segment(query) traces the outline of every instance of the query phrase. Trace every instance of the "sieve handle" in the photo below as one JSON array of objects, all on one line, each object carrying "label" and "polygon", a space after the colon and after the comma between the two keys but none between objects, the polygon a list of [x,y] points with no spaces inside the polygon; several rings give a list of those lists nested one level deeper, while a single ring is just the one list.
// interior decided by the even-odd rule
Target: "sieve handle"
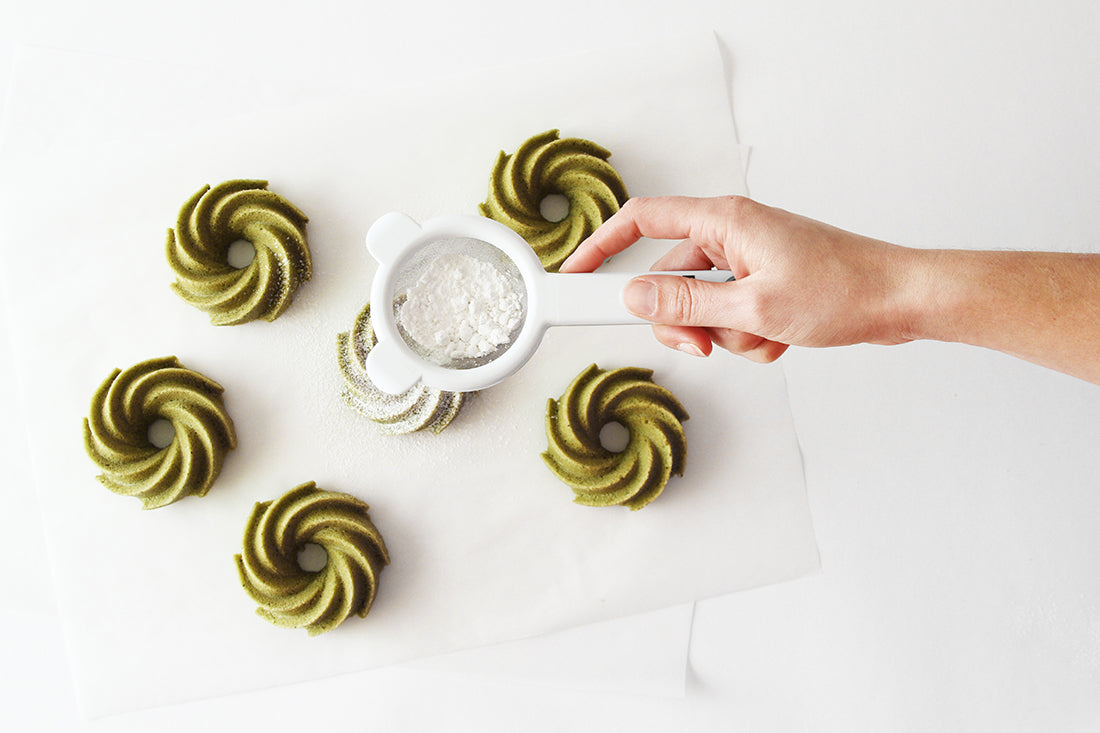
[{"label": "sieve handle", "polygon": [[720,270],[704,270],[700,271],[668,271],[621,273],[557,273],[548,275],[545,279],[549,297],[550,311],[547,315],[548,325],[615,325],[646,324],[650,322],[629,313],[622,301],[622,290],[629,281],[638,276],[652,274],[688,277],[716,282],[727,282],[734,279],[731,272]]}]

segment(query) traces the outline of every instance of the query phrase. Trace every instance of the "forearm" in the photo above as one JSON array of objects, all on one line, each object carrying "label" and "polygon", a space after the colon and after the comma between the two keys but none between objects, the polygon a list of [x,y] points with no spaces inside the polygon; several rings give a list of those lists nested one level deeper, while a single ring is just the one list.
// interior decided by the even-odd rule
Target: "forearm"
[{"label": "forearm", "polygon": [[912,250],[907,281],[905,325],[908,338],[959,342],[993,349],[1100,384],[1100,254],[940,250]]},{"label": "forearm", "polygon": [[666,197],[631,199],[562,265],[561,272],[589,272],[642,237],[682,240],[655,264],[661,270],[690,270],[714,266],[732,271],[737,279],[727,284],[656,275],[636,278],[622,294],[629,310],[654,324],[657,338],[669,347],[703,355],[714,345],[764,362],[776,359],[790,346],[825,347],[861,343],[894,344],[921,339],[960,342],[997,350],[1100,384],[1100,254],[911,249],[871,239],[741,197],[706,198]]}]

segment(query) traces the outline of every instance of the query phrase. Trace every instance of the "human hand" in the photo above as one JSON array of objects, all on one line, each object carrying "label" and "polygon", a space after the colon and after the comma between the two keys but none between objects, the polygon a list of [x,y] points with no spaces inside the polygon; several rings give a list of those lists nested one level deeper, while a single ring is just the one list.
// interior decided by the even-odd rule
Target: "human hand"
[{"label": "human hand", "polygon": [[819,347],[862,343],[897,344],[910,340],[905,296],[913,268],[901,266],[913,250],[853,234],[743,197],[696,198],[692,197],[632,198],[561,265],[560,272],[589,272],[642,237],[682,240],[651,267],[655,270],[729,269],[737,280],[719,284],[668,275],[646,275],[633,279],[623,291],[624,303],[631,312],[654,323],[654,334],[663,345],[700,356],[710,354],[713,344],[756,361],[773,362],[791,345]]}]

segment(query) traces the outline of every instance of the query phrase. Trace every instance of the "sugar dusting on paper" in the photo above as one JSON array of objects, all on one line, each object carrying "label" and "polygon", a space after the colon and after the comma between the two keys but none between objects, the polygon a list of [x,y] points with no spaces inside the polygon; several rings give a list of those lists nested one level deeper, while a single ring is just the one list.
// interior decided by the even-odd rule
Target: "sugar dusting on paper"
[{"label": "sugar dusting on paper", "polygon": [[430,357],[441,363],[463,359],[478,359],[493,353],[511,341],[515,330],[523,318],[522,294],[512,280],[491,264],[469,255],[456,253],[441,255],[433,260],[407,292],[405,301],[398,312],[398,322],[408,335],[427,352]]}]

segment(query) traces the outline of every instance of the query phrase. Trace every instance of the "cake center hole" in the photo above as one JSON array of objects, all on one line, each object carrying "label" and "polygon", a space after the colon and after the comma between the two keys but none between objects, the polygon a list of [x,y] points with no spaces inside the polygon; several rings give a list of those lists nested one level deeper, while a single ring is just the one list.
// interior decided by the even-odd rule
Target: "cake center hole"
[{"label": "cake center hole", "polygon": [[327,553],[323,547],[315,543],[306,543],[299,551],[297,557],[297,561],[302,570],[309,572],[318,572],[324,569],[327,564]]},{"label": "cake center hole", "polygon": [[568,199],[564,195],[558,194],[549,194],[540,201],[540,213],[545,220],[552,222],[559,222],[565,219],[568,215],[570,207]]},{"label": "cake center hole", "polygon": [[227,259],[229,265],[237,269],[244,269],[252,262],[255,256],[255,247],[251,242],[241,239],[233,242],[228,246]]},{"label": "cake center hole", "polygon": [[624,451],[629,444],[630,438],[630,432],[625,426],[618,422],[608,422],[601,430],[599,436],[601,445],[609,451],[616,453]]},{"label": "cake center hole", "polygon": [[150,424],[147,430],[147,438],[150,443],[158,449],[162,449],[168,446],[173,442],[175,435],[175,430],[173,424],[168,420],[163,418],[159,418]]}]

